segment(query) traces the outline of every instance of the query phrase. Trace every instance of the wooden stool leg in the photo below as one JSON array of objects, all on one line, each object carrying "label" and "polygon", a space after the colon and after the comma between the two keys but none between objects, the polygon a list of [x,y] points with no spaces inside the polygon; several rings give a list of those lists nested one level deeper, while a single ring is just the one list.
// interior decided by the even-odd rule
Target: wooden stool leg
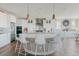
[{"label": "wooden stool leg", "polygon": [[19,48],[18,55],[18,57],[21,51],[22,43],[21,43]]},{"label": "wooden stool leg", "polygon": [[45,44],[44,47],[44,54],[46,57],[46,55]]},{"label": "wooden stool leg", "polygon": [[15,54],[18,48],[18,44],[19,42],[17,40],[15,48]]},{"label": "wooden stool leg", "polygon": [[27,55],[26,51],[27,45],[26,43],[26,48],[24,48],[25,52],[25,57]]},{"label": "wooden stool leg", "polygon": [[35,55],[36,57],[37,51],[37,46],[36,44]]},{"label": "wooden stool leg", "polygon": [[32,51],[32,44],[30,42],[30,47]]},{"label": "wooden stool leg", "polygon": [[26,51],[25,53],[25,57],[27,55]]}]

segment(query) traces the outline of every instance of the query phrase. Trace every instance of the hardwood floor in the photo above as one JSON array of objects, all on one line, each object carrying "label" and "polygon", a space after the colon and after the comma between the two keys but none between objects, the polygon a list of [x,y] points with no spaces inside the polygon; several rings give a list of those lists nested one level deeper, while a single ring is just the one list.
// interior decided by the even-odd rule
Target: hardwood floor
[{"label": "hardwood floor", "polygon": [[[15,51],[15,46],[16,42],[11,42],[13,43],[9,44],[2,48],[0,48],[0,56],[18,56],[17,52],[16,54]],[[79,41],[75,41],[76,43],[76,47],[78,47],[73,49],[76,49],[76,54],[77,52],[76,56],[79,56]],[[66,50],[64,54],[63,55],[63,56],[67,56],[68,55],[69,57],[69,54],[67,54]],[[54,54],[47,55],[50,56],[57,56],[54,52]],[[30,54],[29,54],[26,56],[34,56]],[[59,56],[62,56],[60,53]],[[71,53],[73,52],[68,51]],[[72,50],[71,48],[70,50]],[[63,50],[62,52],[64,52]],[[21,56],[22,56],[22,55],[21,54]],[[75,56],[75,55],[74,54],[74,56]]]},{"label": "hardwood floor", "polygon": [[10,44],[9,44],[4,47],[0,48],[0,56],[17,56],[17,55],[14,51],[15,46],[15,42],[14,42]]}]

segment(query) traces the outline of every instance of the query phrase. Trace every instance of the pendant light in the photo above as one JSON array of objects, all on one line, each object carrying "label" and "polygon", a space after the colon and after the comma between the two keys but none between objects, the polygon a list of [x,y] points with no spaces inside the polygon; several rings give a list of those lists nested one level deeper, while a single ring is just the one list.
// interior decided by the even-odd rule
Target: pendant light
[{"label": "pendant light", "polygon": [[52,19],[55,19],[55,5],[53,3],[53,14]]},{"label": "pendant light", "polygon": [[27,4],[27,13],[26,20],[30,19],[29,18],[29,4]]}]

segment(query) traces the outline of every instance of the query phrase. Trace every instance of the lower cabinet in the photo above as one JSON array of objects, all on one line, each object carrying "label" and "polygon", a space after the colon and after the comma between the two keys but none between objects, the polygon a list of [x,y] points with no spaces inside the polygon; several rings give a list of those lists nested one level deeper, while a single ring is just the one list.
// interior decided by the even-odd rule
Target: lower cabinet
[{"label": "lower cabinet", "polygon": [[3,33],[5,34],[0,34],[0,48],[5,46],[9,44],[10,42],[10,33]]}]

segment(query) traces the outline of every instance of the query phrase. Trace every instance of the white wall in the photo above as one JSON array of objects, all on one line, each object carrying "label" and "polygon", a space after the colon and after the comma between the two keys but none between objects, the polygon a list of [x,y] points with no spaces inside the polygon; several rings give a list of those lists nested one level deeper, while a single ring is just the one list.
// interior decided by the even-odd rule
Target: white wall
[{"label": "white wall", "polygon": [[79,4],[70,4],[66,3],[68,4],[55,4],[55,13],[58,19],[59,18],[64,17],[67,18],[71,18],[69,17],[75,18],[79,18]]}]

